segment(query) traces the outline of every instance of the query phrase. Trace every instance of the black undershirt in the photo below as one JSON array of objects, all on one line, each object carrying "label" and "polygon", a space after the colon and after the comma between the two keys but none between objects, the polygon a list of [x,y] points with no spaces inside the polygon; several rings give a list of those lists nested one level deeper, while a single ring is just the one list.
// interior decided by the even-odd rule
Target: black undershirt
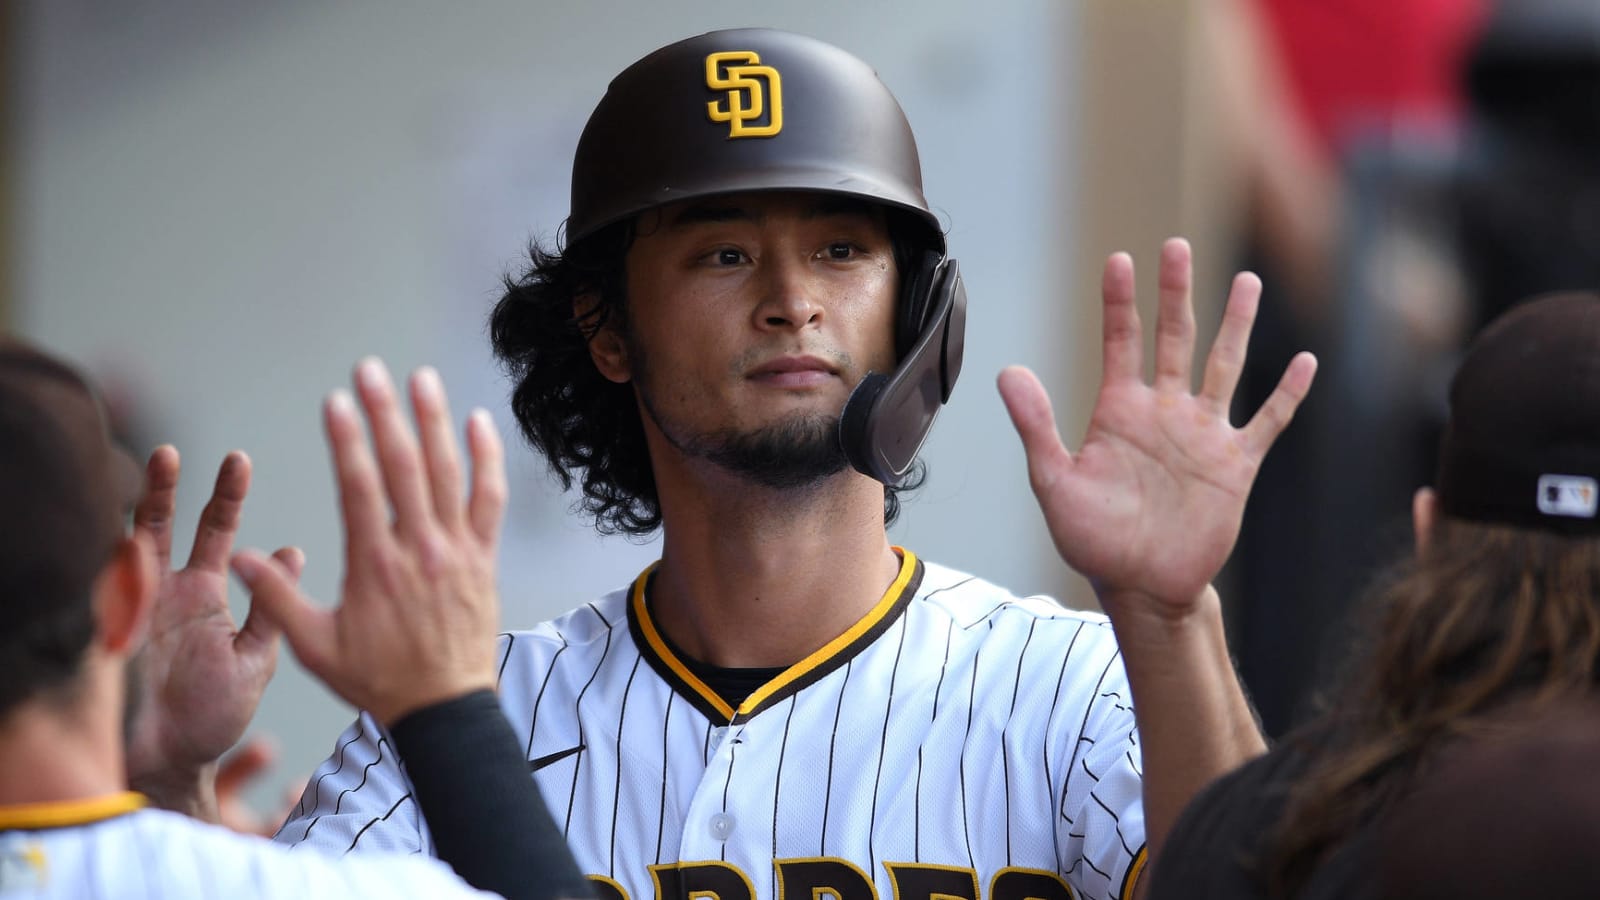
[{"label": "black undershirt", "polygon": [[788,666],[770,667],[723,667],[701,661],[684,652],[664,632],[660,632],[661,638],[673,655],[683,662],[690,671],[732,708],[737,709],[749,695],[787,670]]}]

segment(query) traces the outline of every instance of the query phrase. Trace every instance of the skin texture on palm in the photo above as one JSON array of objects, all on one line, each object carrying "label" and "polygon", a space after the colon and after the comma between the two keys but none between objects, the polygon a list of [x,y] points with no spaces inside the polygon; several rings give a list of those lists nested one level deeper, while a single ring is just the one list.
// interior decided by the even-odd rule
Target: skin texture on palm
[{"label": "skin texture on palm", "polygon": [[1217,339],[1208,355],[1199,392],[1190,385],[1195,339],[1189,246],[1175,238],[1162,247],[1154,383],[1143,380],[1142,329],[1134,303],[1133,265],[1126,253],[1110,256],[1102,279],[1104,376],[1081,448],[1074,454],[1060,440],[1049,398],[1033,373],[1015,366],[1000,373],[999,389],[1027,454],[1030,482],[1062,559],[1089,578],[1117,633],[1135,700],[1142,744],[1147,842],[1153,859],[1178,813],[1202,785],[1265,750],[1265,744],[1235,675],[1223,633],[1219,598],[1210,585],[1237,541],[1243,508],[1261,461],[1310,388],[1317,361],[1305,352],[1292,359],[1273,394],[1243,428],[1232,427],[1228,415],[1262,288],[1256,276],[1243,272],[1234,279]]},{"label": "skin texture on palm", "polygon": [[389,724],[424,706],[495,686],[494,639],[499,624],[494,562],[506,492],[502,444],[486,412],[479,410],[470,415],[465,435],[472,464],[470,487],[464,474],[442,383],[433,369],[418,369],[409,382],[417,432],[408,427],[389,373],[377,359],[367,359],[357,366],[356,387],[371,430],[371,441],[364,435],[354,397],[336,390],[324,405],[324,422],[335,469],[346,536],[345,575],[338,607],[318,609],[296,588],[292,571],[279,560],[248,551],[234,556],[233,568],[255,593],[259,611],[282,627],[299,661],[341,697]]},{"label": "skin texture on palm", "polygon": [[[221,820],[212,786],[218,758],[242,736],[276,667],[279,630],[253,609],[242,626],[236,626],[227,603],[227,566],[251,477],[251,460],[241,452],[230,453],[221,464],[211,497],[201,515],[189,559],[182,569],[172,569],[173,530],[180,465],[177,449],[165,445],[153,452],[146,467],[144,489],[134,513],[134,526],[153,546],[160,580],[152,610],[147,644],[136,659],[134,691],[141,692],[130,729],[127,757],[130,784],[160,804],[214,823]],[[298,549],[286,546],[272,555],[287,577],[297,580],[305,559]]]}]

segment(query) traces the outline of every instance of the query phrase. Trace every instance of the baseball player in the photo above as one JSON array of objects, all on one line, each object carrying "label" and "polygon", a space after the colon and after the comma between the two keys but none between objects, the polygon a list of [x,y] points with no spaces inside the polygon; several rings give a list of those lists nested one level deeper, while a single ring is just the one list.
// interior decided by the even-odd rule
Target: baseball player
[{"label": "baseball player", "polygon": [[[1448,803],[1433,778],[1465,783],[1448,773],[1451,755],[1520,736],[1553,737],[1539,719],[1587,707],[1593,715],[1600,662],[1600,293],[1585,291],[1531,297],[1500,316],[1473,339],[1449,385],[1449,414],[1439,442],[1434,484],[1417,490],[1412,504],[1415,556],[1375,587],[1349,649],[1347,671],[1326,692],[1325,708],[1261,757],[1212,783],[1185,812],[1170,835],[1173,853],[1154,869],[1150,897],[1326,898],[1379,895],[1380,870],[1416,887],[1430,875],[1440,883],[1397,896],[1473,896],[1462,883],[1497,887],[1501,896],[1563,896],[1574,870],[1594,870],[1588,855],[1593,835],[1565,817],[1573,807],[1541,802],[1539,778],[1479,782]],[[1576,805],[1587,791],[1575,786],[1565,799]],[[1557,832],[1571,840],[1542,841]]]},{"label": "baseball player", "polygon": [[[1186,244],[1163,248],[1155,385],[1143,383],[1131,260],[1119,253],[1106,265],[1106,377],[1086,442],[1076,456],[1061,446],[1043,388],[1025,369],[1003,372],[999,386],[1027,451],[1032,482],[1063,559],[1095,579],[1110,619],[1012,592],[889,543],[899,492],[920,479],[914,457],[961,369],[966,290],[922,192],[916,145],[899,105],[867,65],[837,48],[790,33],[756,29],[709,33],[657,50],[618,75],[591,117],[577,148],[564,248],[536,252],[526,276],[511,282],[492,319],[494,347],[517,381],[511,403],[525,434],[606,532],[664,533],[661,560],[614,592],[534,629],[502,635],[498,664],[499,701],[522,739],[528,768],[584,870],[607,898],[1128,898],[1177,809],[1199,785],[1264,747],[1227,659],[1212,578],[1228,553],[1257,464],[1308,388],[1314,362],[1297,358],[1276,394],[1244,429],[1226,418],[1260,284],[1239,277],[1200,393],[1189,387],[1194,335]],[[315,775],[279,840],[342,850],[433,852],[443,830],[409,801],[410,779],[385,751],[382,721],[362,714]]]},{"label": "baseball player", "polygon": [[[182,722],[161,708],[200,693],[203,680],[225,687],[252,676],[242,666],[270,668],[275,631],[268,618],[252,617],[236,632],[226,614],[225,567],[249,470],[243,454],[229,456],[201,524],[190,565],[160,577],[170,516],[177,460],[170,447],[157,452],[133,536],[125,531],[124,516],[139,490],[139,469],[107,437],[103,413],[86,382],[65,365],[12,339],[0,338],[0,496],[7,522],[0,548],[0,777],[0,898],[217,898],[486,897],[435,860],[408,856],[339,858],[291,849],[147,806],[146,796],[126,790],[129,775],[163,785],[141,753],[174,757],[215,735],[167,727]],[[321,615],[341,628],[347,656],[393,661],[357,674],[379,680],[365,685],[336,665],[322,670],[330,685],[386,723],[435,817],[458,814],[436,798],[462,780],[459,769],[523,760],[491,694],[493,614],[492,592],[440,611],[455,595],[391,590],[379,603],[359,592],[364,573],[356,570],[339,609]],[[581,897],[589,894],[524,773],[497,810],[527,831],[489,848],[496,860],[469,853],[447,854],[476,883],[503,886],[508,897]],[[366,451],[351,404],[334,401],[328,415],[343,493],[383,499],[374,470],[360,465]],[[469,428],[474,466],[473,528],[492,527],[498,517],[499,454],[492,426],[479,417]],[[292,581],[302,563],[298,551],[284,550],[269,558],[250,553],[238,565],[254,579],[262,569]],[[123,754],[127,718],[138,732],[160,731],[159,747]],[[441,402],[418,405],[418,421],[435,427],[449,418]],[[402,653],[406,634],[427,628],[427,653]],[[394,404],[368,404],[374,422],[397,420]],[[392,605],[420,597],[395,628]],[[470,743],[451,742],[460,726],[481,736]],[[164,785],[174,786],[183,766],[168,764]],[[458,759],[441,761],[435,746],[449,747]]]}]

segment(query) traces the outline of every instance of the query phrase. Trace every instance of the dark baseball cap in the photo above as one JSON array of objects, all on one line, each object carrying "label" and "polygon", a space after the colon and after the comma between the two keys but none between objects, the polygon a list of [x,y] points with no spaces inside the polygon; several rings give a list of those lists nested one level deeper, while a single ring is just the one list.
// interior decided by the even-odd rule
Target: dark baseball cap
[{"label": "dark baseball cap", "polygon": [[9,632],[25,631],[33,616],[45,614],[48,604],[87,601],[94,580],[127,530],[127,515],[138,495],[141,471],[132,457],[112,441],[102,405],[90,383],[69,365],[12,337],[0,335],[0,511],[0,620]]},{"label": "dark baseball cap", "polygon": [[1600,294],[1570,292],[1543,296],[1523,302],[1494,321],[1472,342],[1451,384],[1449,420],[1441,442],[1436,487],[1442,512],[1469,521],[1505,524],[1573,534],[1600,534],[1600,353]]}]

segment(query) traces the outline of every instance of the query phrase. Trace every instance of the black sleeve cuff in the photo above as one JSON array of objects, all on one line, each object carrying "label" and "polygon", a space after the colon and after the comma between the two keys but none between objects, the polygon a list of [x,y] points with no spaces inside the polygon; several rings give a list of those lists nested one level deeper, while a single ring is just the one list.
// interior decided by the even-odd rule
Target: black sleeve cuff
[{"label": "black sleeve cuff", "polygon": [[415,790],[416,799],[430,827],[438,855],[472,886],[498,893],[511,900],[547,900],[593,898],[594,890],[580,871],[538,791],[519,744],[492,691],[482,690],[412,712],[388,728]]}]

